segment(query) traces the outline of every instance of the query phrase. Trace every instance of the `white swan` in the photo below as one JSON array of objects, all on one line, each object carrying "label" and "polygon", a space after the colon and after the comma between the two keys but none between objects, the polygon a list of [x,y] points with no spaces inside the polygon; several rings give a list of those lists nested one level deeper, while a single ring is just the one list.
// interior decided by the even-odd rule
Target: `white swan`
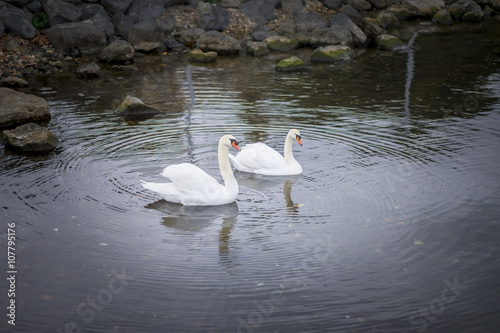
[{"label": "white swan", "polygon": [[231,146],[239,151],[238,142],[232,135],[223,135],[219,141],[218,148],[218,159],[220,172],[224,182],[224,187],[217,181],[200,168],[190,163],[185,163],[169,166],[164,169],[161,175],[172,181],[168,183],[155,183],[142,181],[142,186],[147,189],[155,192],[167,201],[190,206],[204,206],[223,205],[235,201],[239,191],[239,186],[233,174],[229,160],[229,147]]},{"label": "white swan", "polygon": [[295,139],[299,145],[302,145],[300,133],[297,129],[291,129],[286,136],[284,147],[284,157],[275,150],[263,143],[256,143],[247,145],[241,149],[241,152],[236,156],[229,154],[229,158],[236,170],[246,172],[265,175],[296,175],[302,173],[302,167],[295,159],[292,152],[292,146]]}]

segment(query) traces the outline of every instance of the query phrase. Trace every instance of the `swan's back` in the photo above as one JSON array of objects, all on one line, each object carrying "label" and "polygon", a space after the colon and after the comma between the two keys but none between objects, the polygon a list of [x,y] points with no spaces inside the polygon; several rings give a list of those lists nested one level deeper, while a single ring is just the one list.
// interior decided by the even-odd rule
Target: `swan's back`
[{"label": "swan's back", "polygon": [[247,145],[243,147],[236,157],[230,155],[230,159],[237,170],[245,172],[249,172],[267,175],[279,175],[286,174],[289,168],[288,164],[280,153],[263,143],[260,142]]}]

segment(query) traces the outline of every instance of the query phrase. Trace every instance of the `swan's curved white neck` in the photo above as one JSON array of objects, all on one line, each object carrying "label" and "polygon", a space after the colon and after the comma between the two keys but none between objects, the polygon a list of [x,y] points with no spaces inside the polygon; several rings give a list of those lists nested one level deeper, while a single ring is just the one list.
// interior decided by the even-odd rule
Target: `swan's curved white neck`
[{"label": "swan's curved white neck", "polygon": [[219,142],[218,149],[218,158],[219,168],[220,172],[225,184],[226,188],[230,187],[234,187],[234,185],[238,186],[231,167],[228,154],[229,154],[229,148],[221,142]]},{"label": "swan's curved white neck", "polygon": [[295,139],[292,136],[288,135],[287,136],[284,146],[284,158],[286,162],[290,165],[296,163],[297,163],[295,159],[292,151],[293,143]]}]

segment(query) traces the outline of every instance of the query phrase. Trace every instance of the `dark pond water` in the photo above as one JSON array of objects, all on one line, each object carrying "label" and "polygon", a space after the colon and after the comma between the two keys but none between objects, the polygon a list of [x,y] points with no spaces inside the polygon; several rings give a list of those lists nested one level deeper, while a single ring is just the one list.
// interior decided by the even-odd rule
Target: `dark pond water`
[{"label": "dark pond water", "polygon": [[[498,329],[500,305],[500,167],[500,25],[497,20],[476,28],[461,27],[444,33],[437,31],[406,32],[403,37],[411,47],[396,53],[368,50],[349,63],[311,66],[309,71],[289,74],[275,73],[276,54],[260,60],[247,57],[220,58],[215,65],[195,66],[175,55],[149,56],[137,60],[137,73],[106,73],[101,80],[82,81],[67,73],[32,79],[32,92],[48,100],[53,118],[48,126],[62,141],[57,151],[46,157],[22,157],[3,150],[0,155],[1,248],[4,271],[7,276],[7,223],[16,223],[16,327],[10,326],[4,313],[1,331],[18,332],[493,332]],[[295,157],[303,165],[303,175],[292,177],[265,177],[236,173],[241,191],[235,204],[201,209],[170,205],[140,186],[140,180],[161,181],[159,174],[166,165],[191,161],[219,179],[216,147],[221,134],[232,134],[245,143],[263,141],[281,151],[286,132],[291,128],[301,129],[303,146],[294,146]],[[128,93],[163,111],[160,115],[139,121],[124,120],[112,112]],[[6,278],[2,278],[0,304],[6,313],[8,302]]]}]

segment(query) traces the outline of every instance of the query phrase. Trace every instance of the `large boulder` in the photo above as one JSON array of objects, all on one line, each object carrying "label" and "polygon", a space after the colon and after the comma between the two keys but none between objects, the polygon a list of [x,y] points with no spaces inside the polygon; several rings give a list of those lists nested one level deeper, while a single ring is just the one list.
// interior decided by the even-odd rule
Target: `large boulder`
[{"label": "large boulder", "polygon": [[135,51],[132,45],[126,41],[122,40],[116,40],[106,47],[99,53],[98,58],[100,61],[108,63],[129,63],[133,61],[134,57]]},{"label": "large boulder", "polygon": [[58,24],[80,21],[79,20],[81,16],[81,12],[79,8],[75,5],[71,3],[61,0],[42,0],[42,3],[44,10],[47,14],[49,21],[51,27],[52,27]]},{"label": "large boulder", "polygon": [[349,5],[346,5],[341,8],[341,13],[347,15],[354,24],[362,30],[365,35],[366,35],[367,39],[366,43],[370,43],[372,41],[384,32],[382,28],[375,24],[365,19],[356,9]]},{"label": "large boulder", "polygon": [[[27,39],[35,37],[37,32],[36,28],[32,24],[28,19],[24,11],[7,3],[0,2],[0,20],[3,24],[3,29],[0,28],[2,30],[6,33],[11,33],[12,35]],[[2,33],[0,36],[4,34]]]},{"label": "large boulder", "polygon": [[49,40],[57,51],[65,55],[76,56],[87,56],[95,54],[103,47],[106,46],[106,33],[94,26],[91,22],[86,21],[84,22],[78,22],[59,24],[46,30],[46,35]]},{"label": "large boulder", "polygon": [[310,43],[312,47],[317,47],[331,45],[353,45],[354,41],[352,35],[350,31],[347,27],[333,27],[331,28],[325,28],[315,31],[311,34]]},{"label": "large boulder", "polygon": [[12,130],[5,130],[4,133],[5,140],[8,145],[17,150],[27,154],[45,154],[55,149],[58,144],[58,139],[51,131],[46,128],[33,123],[26,123]]},{"label": "large boulder", "polygon": [[147,52],[155,50],[159,48],[163,45],[163,30],[159,20],[154,20],[152,21],[146,20],[140,21],[134,24],[131,29],[128,36],[128,42],[133,46],[136,51],[143,52]]},{"label": "large boulder", "polygon": [[10,127],[29,122],[47,120],[51,118],[49,111],[49,107],[46,101],[42,98],[32,95],[26,94],[7,88],[0,88],[0,127]]},{"label": "large boulder", "polygon": [[122,37],[126,40],[128,40],[129,35],[130,31],[131,30],[134,23],[132,18],[122,13],[116,13],[116,14],[112,16],[111,21],[114,27],[114,31],[115,35]]},{"label": "large boulder", "polygon": [[293,35],[297,33],[300,34],[306,34],[314,31],[328,26],[328,22],[324,19],[318,14],[311,12],[294,11],[291,15],[290,13],[280,27],[280,33],[284,35]]},{"label": "large boulder", "polygon": [[221,31],[225,29],[229,21],[231,15],[228,10],[212,4],[205,2],[199,2],[196,13],[197,17],[197,26],[205,30],[214,30]]},{"label": "large boulder", "polygon": [[344,30],[348,31],[351,35],[352,39],[352,43],[345,41],[339,44],[347,45],[353,43],[356,45],[362,45],[366,44],[367,40],[367,36],[360,27],[355,24],[349,16],[343,13],[337,13],[330,21],[330,27],[334,29],[340,30]]},{"label": "large boulder", "polygon": [[220,32],[212,30],[201,34],[196,43],[197,47],[204,51],[214,51],[220,54],[236,54],[240,51],[241,47],[240,43],[234,38],[228,35],[223,34]]}]

